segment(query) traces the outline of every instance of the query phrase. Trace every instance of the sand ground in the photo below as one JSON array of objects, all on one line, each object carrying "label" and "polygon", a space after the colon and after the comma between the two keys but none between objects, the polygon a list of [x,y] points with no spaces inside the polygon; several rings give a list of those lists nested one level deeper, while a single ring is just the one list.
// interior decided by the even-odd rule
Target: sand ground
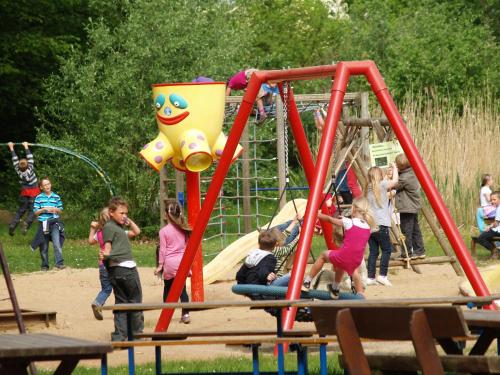
[{"label": "sand ground", "polygon": [[[17,274],[12,277],[21,308],[42,311],[57,311],[57,323],[49,326],[39,325],[28,328],[32,332],[44,332],[94,340],[108,341],[113,327],[112,312],[104,311],[104,321],[99,321],[94,318],[90,305],[99,289],[98,269],[74,269],[68,268],[61,271],[38,272],[27,274]],[[458,285],[460,280],[450,265],[421,265],[422,274],[417,274],[411,270],[397,269],[390,271],[390,278],[394,285],[390,287],[378,286],[369,286],[366,292],[367,298],[380,298],[454,296],[459,295]],[[176,311],[169,330],[175,331],[235,329],[275,329],[275,320],[265,312],[240,308],[227,309],[192,312],[192,322],[188,326],[179,322],[180,312]],[[162,351],[166,357],[172,359],[203,359],[236,354],[235,350],[221,345],[208,347],[178,346]],[[153,274],[153,268],[139,268],[143,291],[143,301],[154,303],[161,301],[163,284]],[[205,286],[205,300],[243,300],[244,297],[232,294],[230,290],[233,282],[227,281]],[[141,348],[135,351],[137,363],[152,362],[154,358],[153,348]],[[126,351],[115,351],[109,355],[109,365],[125,364],[127,360]],[[152,331],[159,316],[159,311],[145,312],[145,331]],[[10,308],[10,301],[5,298],[8,294],[4,283],[0,284],[0,308]],[[302,328],[312,328],[312,323],[295,323]],[[86,361],[86,365],[99,366],[98,361]],[[111,296],[107,303],[113,303],[115,299]]]}]

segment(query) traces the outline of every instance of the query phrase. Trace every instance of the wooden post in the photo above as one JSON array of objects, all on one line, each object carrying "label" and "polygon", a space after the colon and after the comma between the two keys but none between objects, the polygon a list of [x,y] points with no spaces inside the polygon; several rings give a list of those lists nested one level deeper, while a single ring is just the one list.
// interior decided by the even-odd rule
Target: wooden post
[{"label": "wooden post", "polygon": [[[281,100],[280,96],[276,96],[276,123],[277,145],[278,171],[278,178],[279,194],[281,195],[286,186],[286,174],[285,172],[288,166],[286,166],[285,153],[285,147],[289,146],[284,142],[285,126],[288,126],[284,122],[284,112],[283,103]],[[284,192],[281,200],[279,203],[279,208],[282,209],[287,201],[286,196],[286,192]]]},{"label": "wooden post", "polygon": [[243,179],[242,182],[243,204],[243,213],[244,229],[245,233],[249,233],[253,231],[252,224],[251,216],[250,181],[250,154],[249,131],[250,121],[248,121],[246,126],[243,131],[241,142],[243,144],[242,163],[241,161],[242,169],[242,175]]},{"label": "wooden post", "polygon": [[450,262],[453,268],[458,276],[465,276],[462,269],[456,260],[454,253],[450,247],[450,245],[446,242],[435,221],[433,217],[427,207],[422,206],[421,210],[426,220],[444,252],[452,261]]}]

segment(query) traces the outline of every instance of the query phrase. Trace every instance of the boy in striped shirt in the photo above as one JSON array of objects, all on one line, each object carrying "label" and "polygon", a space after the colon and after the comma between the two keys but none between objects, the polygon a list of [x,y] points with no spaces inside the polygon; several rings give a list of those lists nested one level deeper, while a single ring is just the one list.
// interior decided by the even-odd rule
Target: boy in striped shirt
[{"label": "boy in striped shirt", "polygon": [[62,240],[64,228],[60,219],[60,214],[63,209],[62,201],[59,195],[53,192],[50,180],[46,176],[40,180],[40,186],[43,192],[35,198],[34,205],[34,213],[40,223],[40,226],[36,236],[44,236],[45,238],[40,251],[42,263],[41,267],[43,271],[47,271],[49,267],[48,256],[48,243],[50,239],[53,243],[56,269],[65,269],[62,253]]},{"label": "boy in striped shirt", "polygon": [[34,199],[40,192],[34,166],[34,159],[28,147],[28,142],[23,142],[22,144],[25,150],[26,158],[19,159],[15,152],[13,143],[9,141],[8,146],[12,155],[12,160],[14,168],[19,177],[19,181],[21,188],[19,200],[20,204],[13,219],[9,225],[9,235],[13,236],[16,228],[25,212],[27,213],[26,219],[21,232],[25,235],[34,220],[34,216],[33,207]]}]

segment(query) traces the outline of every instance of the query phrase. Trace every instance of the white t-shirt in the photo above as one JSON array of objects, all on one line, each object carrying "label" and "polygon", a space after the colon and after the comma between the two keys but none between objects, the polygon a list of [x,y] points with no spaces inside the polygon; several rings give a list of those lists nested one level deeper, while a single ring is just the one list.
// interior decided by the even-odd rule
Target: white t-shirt
[{"label": "white t-shirt", "polygon": [[342,219],[343,225],[343,227],[347,230],[348,230],[354,225],[360,228],[366,229],[370,229],[369,225],[365,222],[361,220],[358,218],[352,218],[352,219],[343,217],[345,218]]},{"label": "white t-shirt", "polygon": [[500,208],[497,206],[495,218],[495,222],[497,222],[497,226],[490,229],[495,232],[500,233]]},{"label": "white t-shirt", "polygon": [[483,207],[489,205],[490,203],[489,198],[488,200],[487,196],[490,196],[492,192],[491,188],[488,186],[482,186],[480,190],[480,203],[481,207]]}]

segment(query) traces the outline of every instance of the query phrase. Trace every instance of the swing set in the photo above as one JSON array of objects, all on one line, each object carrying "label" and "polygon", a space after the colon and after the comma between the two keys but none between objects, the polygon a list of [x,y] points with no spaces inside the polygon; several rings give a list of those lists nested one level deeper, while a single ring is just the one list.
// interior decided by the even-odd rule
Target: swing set
[{"label": "swing set", "polygon": [[[287,116],[294,139],[310,189],[301,234],[298,244],[290,281],[286,296],[287,301],[299,299],[318,209],[322,208],[323,191],[341,114],[343,101],[350,76],[362,76],[366,77],[407,157],[461,265],[477,296],[488,296],[490,293],[462,239],[456,225],[444,203],[412,139],[375,63],[371,61],[351,61],[330,65],[281,70],[258,71],[253,73],[230,133],[223,153],[215,172],[196,221],[177,274],[166,302],[174,302],[178,300],[201,241],[212,211],[229,169],[235,151],[251,112],[260,87],[264,83],[277,83],[282,100],[286,101]],[[330,101],[317,157],[314,161],[293,95],[289,85],[289,81],[318,79],[321,78],[333,78]],[[173,313],[173,309],[163,309],[154,331],[165,331],[169,326]],[[293,327],[296,309],[283,310],[283,329],[288,330]],[[323,224],[325,241],[328,248],[332,240],[330,228]]]}]

